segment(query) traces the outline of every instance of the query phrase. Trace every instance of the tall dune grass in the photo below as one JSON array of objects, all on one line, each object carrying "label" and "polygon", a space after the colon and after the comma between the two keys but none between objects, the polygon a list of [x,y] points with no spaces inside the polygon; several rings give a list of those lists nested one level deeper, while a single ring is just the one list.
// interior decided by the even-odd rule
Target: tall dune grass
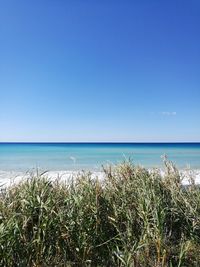
[{"label": "tall dune grass", "polygon": [[104,168],[105,178],[103,182],[91,178],[91,173],[82,173],[71,182],[65,183],[58,180],[53,182],[45,174],[32,176],[26,180],[2,190],[0,194],[0,266],[35,266],[39,267],[56,266],[108,266],[145,267],[149,266],[162,267],[200,266],[200,187],[193,182],[187,187],[182,186],[180,176],[178,171],[171,162],[165,161],[165,176],[161,177],[159,171],[149,171],[141,167],[135,166],[130,162],[125,162],[117,166]]}]

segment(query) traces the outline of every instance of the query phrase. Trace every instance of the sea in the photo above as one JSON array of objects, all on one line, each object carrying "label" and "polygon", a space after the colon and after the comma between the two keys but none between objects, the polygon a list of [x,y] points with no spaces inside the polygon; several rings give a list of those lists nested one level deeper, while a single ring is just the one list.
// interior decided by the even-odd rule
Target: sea
[{"label": "sea", "polygon": [[200,170],[200,143],[0,143],[0,172],[23,172],[35,169],[40,169],[48,171],[73,171],[82,170],[101,171],[103,166],[115,164],[129,160],[133,162],[133,164],[143,166],[147,168],[163,168],[163,156],[165,155],[176,165],[181,169],[189,168],[197,170]]}]

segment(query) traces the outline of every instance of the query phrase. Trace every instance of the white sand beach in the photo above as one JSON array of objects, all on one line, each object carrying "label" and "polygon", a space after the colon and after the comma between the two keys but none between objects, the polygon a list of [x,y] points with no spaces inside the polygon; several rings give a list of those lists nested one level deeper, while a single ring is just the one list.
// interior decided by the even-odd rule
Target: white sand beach
[{"label": "white sand beach", "polygon": [[[9,171],[0,171],[0,187],[7,187],[11,185],[15,184],[30,177],[32,172]],[[47,176],[52,181],[58,180],[68,182],[77,177],[82,171],[66,171],[62,170],[64,171],[52,171],[44,172],[44,175]],[[182,180],[182,184],[185,185],[189,185],[191,182],[191,177],[195,182],[196,184],[200,184],[200,170],[198,169],[195,170],[189,169],[186,170],[182,170],[179,172]],[[98,178],[101,182],[104,178],[104,173],[100,171],[95,171],[97,172],[91,172],[91,177],[95,179],[96,178]],[[165,174],[164,170],[159,169],[159,171],[163,177]],[[42,173],[41,171],[39,174]]]}]

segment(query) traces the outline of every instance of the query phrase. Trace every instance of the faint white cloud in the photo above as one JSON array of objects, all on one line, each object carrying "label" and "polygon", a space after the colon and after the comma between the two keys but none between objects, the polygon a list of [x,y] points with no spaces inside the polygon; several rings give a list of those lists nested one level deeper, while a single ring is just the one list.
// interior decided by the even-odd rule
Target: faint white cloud
[{"label": "faint white cloud", "polygon": [[164,111],[160,113],[161,115],[168,116],[176,116],[177,114],[177,112],[173,111],[174,112]]}]

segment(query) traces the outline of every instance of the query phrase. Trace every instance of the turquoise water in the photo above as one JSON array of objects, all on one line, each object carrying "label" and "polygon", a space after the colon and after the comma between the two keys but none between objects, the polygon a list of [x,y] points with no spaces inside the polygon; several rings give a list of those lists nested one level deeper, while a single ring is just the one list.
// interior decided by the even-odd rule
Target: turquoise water
[{"label": "turquoise water", "polygon": [[100,170],[103,164],[112,163],[117,163],[129,158],[136,164],[139,164],[149,168],[154,167],[162,167],[162,162],[161,155],[166,154],[168,158],[176,163],[178,167],[183,168],[189,166],[194,169],[200,169],[200,143],[122,143],[0,143],[0,171],[26,171],[35,168],[41,168],[47,170],[57,171],[62,170]]}]

